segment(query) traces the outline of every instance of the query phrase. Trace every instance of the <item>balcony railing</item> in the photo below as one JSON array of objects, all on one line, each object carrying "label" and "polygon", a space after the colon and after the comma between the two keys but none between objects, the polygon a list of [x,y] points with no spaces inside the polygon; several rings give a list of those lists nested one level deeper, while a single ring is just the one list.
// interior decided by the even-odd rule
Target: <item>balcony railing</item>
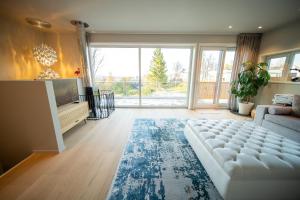
[{"label": "balcony railing", "polygon": [[[181,106],[186,105],[187,97],[187,90],[188,86],[187,82],[181,81],[170,81],[166,83],[162,84],[144,81],[142,81],[141,86],[141,97],[142,105],[172,105]],[[110,90],[114,91],[115,95],[116,105],[132,105],[136,106],[139,105],[139,81],[123,80],[117,81],[96,81],[96,85],[102,90]],[[198,99],[213,99],[214,97],[216,82],[201,82],[198,88]],[[222,82],[220,86],[220,90],[219,99],[228,99],[229,95],[230,83],[226,82]]]},{"label": "balcony railing", "polygon": [[[201,99],[213,99],[214,97],[215,92],[216,82],[200,82],[198,89],[198,98]],[[230,84],[229,82],[222,82],[220,86],[220,91],[219,98],[222,99],[227,99],[229,98]]]},{"label": "balcony railing", "polygon": [[[158,96],[171,97],[176,96],[185,97],[187,92],[187,82],[179,81],[172,81],[165,83],[162,84],[157,82],[155,83],[147,81],[142,81],[141,86],[142,97],[143,96]],[[113,90],[114,92],[117,97],[139,96],[139,81],[132,81],[123,80],[119,81],[97,81],[95,82],[97,86],[101,89],[108,90]]]}]

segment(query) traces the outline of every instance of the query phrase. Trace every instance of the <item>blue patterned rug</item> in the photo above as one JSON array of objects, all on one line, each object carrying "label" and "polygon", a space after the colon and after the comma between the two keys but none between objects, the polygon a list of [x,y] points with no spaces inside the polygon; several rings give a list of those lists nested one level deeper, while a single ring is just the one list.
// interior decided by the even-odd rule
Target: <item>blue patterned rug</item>
[{"label": "blue patterned rug", "polygon": [[160,199],[177,200],[182,200],[186,199],[190,200],[203,199],[222,199],[196,155],[186,139],[184,135],[185,120],[171,119],[136,119],[133,128],[132,132],[123,156],[120,162],[117,174],[113,183],[108,199],[111,200],[120,200],[124,199],[133,200],[156,200]]}]

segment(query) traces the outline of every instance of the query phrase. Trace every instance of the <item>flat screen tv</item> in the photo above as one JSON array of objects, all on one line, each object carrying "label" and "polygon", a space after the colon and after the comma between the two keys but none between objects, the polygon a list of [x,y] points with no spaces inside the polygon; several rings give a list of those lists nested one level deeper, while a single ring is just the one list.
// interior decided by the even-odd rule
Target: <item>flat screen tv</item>
[{"label": "flat screen tv", "polygon": [[76,79],[57,79],[52,81],[56,100],[56,103],[58,107],[69,103],[72,103],[79,100],[78,88]]}]

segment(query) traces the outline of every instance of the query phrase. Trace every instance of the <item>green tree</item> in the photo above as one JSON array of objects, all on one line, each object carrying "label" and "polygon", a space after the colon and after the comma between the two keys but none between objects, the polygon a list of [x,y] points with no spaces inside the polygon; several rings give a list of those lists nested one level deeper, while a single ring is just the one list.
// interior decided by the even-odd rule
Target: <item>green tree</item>
[{"label": "green tree", "polygon": [[164,59],[163,53],[162,53],[160,48],[156,48],[154,51],[154,52],[151,63],[149,73],[149,79],[152,83],[156,83],[159,84],[160,87],[162,87],[166,84],[168,79],[167,74],[167,70],[166,63]]}]

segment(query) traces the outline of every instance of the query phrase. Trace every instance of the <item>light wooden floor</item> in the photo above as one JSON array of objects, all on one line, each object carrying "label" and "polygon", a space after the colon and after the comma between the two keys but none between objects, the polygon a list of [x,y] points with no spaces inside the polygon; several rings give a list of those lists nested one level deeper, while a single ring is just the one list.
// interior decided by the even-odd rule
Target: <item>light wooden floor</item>
[{"label": "light wooden floor", "polygon": [[68,132],[64,135],[66,150],[62,153],[58,154],[54,153],[34,153],[20,165],[9,172],[0,178],[0,199],[5,200],[16,199],[45,200],[62,199],[60,200],[95,199],[105,199],[118,165],[118,163],[130,132],[133,122],[135,118],[196,118],[203,117],[217,119],[228,118],[232,118],[240,120],[245,118],[240,116],[234,115],[226,110],[200,110],[192,111],[184,109],[117,109],[110,118],[96,121],[90,121],[85,125],[78,126]]}]

